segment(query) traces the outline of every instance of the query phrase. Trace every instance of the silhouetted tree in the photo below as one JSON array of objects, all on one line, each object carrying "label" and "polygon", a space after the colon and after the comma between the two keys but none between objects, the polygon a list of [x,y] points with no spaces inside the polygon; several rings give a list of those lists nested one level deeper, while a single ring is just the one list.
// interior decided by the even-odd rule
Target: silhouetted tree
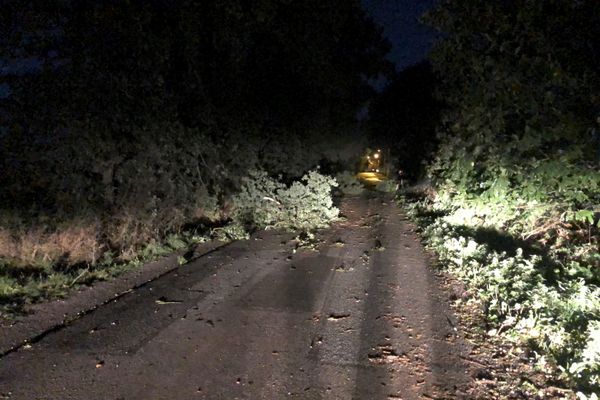
[{"label": "silhouetted tree", "polygon": [[[26,60],[37,69],[35,73],[5,75],[13,94],[0,102],[2,113],[11,116],[0,149],[3,196],[31,203],[57,204],[58,191],[63,205],[69,197],[78,203],[82,199],[96,199],[92,203],[105,204],[106,195],[111,189],[91,190],[102,186],[119,187],[123,184],[109,179],[111,171],[136,158],[148,143],[172,142],[184,150],[190,141],[201,141],[209,152],[215,150],[215,159],[210,163],[198,161],[198,168],[206,176],[207,165],[224,165],[213,182],[231,181],[232,175],[244,174],[256,157],[241,152],[258,154],[259,161],[280,171],[286,168],[285,164],[262,160],[280,152],[280,160],[289,159],[297,142],[307,141],[308,135],[319,136],[335,133],[352,123],[356,110],[372,92],[366,80],[390,68],[384,56],[389,47],[380,30],[367,16],[357,0],[310,0],[298,2],[279,0],[220,0],[216,1],[122,0],[2,0],[0,52],[4,60]],[[267,151],[275,138],[288,147]],[[69,178],[59,175],[71,170],[78,171],[78,178]],[[253,143],[242,151],[239,146],[245,143]]]}]

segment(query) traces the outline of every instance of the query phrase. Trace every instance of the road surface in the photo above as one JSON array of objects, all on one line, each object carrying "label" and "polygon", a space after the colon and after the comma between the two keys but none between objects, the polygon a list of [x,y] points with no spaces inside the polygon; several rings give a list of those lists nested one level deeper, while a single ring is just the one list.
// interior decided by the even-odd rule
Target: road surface
[{"label": "road surface", "polygon": [[455,330],[453,315],[433,273],[427,267],[426,258],[412,227],[393,203],[371,195],[344,200],[341,209],[346,218],[320,234],[322,241],[315,249],[298,247],[291,234],[271,231],[260,232],[250,240],[233,243],[180,268],[113,301],[31,344],[0,358],[0,399],[149,399],[377,399],[466,398],[471,376],[461,357],[469,351]]}]

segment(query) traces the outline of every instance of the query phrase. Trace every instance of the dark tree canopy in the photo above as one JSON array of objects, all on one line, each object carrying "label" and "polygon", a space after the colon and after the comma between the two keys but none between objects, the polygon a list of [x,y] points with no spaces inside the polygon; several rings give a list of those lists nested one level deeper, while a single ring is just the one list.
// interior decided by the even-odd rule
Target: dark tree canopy
[{"label": "dark tree canopy", "polygon": [[190,154],[190,166],[157,167],[150,158],[145,169],[159,168],[155,175],[171,171],[170,181],[191,175],[209,186],[230,186],[250,168],[257,165],[279,173],[298,174],[310,166],[318,156],[306,157],[312,138],[338,135],[352,124],[357,110],[373,92],[366,80],[391,69],[384,57],[389,47],[380,30],[363,11],[358,0],[256,0],[182,1],[158,0],[3,0],[0,47],[3,60],[26,60],[34,72],[4,74],[13,94],[0,102],[2,113],[10,117],[0,150],[3,195],[52,207],[79,202],[82,197],[93,204],[114,203],[126,183],[141,178],[117,176],[150,146],[173,145],[173,151],[190,149],[190,142],[201,143],[200,154]]},{"label": "dark tree canopy", "polygon": [[[439,94],[447,105],[439,135],[439,149],[428,171],[437,187],[437,204],[431,209],[446,209],[451,216],[439,220],[442,249],[452,236],[464,239],[465,226],[479,232],[500,230],[543,249],[551,264],[535,261],[529,267],[512,270],[504,252],[492,262],[488,252],[482,274],[471,269],[473,259],[456,253],[465,267],[463,274],[481,282],[482,297],[487,298],[486,311],[491,321],[505,321],[515,315],[535,317],[535,329],[543,334],[531,335],[518,319],[510,336],[519,338],[549,360],[556,362],[573,387],[585,393],[598,393],[600,385],[600,364],[592,349],[599,332],[598,313],[590,308],[568,308],[575,303],[566,288],[578,285],[577,293],[588,293],[595,298],[600,280],[598,255],[600,186],[600,14],[597,1],[525,0],[499,1],[469,0],[444,0],[429,15],[428,20],[445,34],[431,55],[431,62],[440,80]],[[487,247],[495,242],[474,235],[473,239]],[[495,279],[510,270],[504,281]],[[494,281],[503,283],[491,292]],[[482,278],[491,268],[489,278]]]},{"label": "dark tree canopy", "polygon": [[181,122],[188,126],[203,126],[209,118],[222,115],[273,125],[336,123],[350,115],[365,101],[369,88],[365,79],[379,74],[385,67],[384,56],[388,48],[378,28],[367,18],[358,1],[246,1],[233,0],[211,1],[47,1],[31,2],[8,0],[3,7],[3,15],[7,24],[3,46],[9,57],[35,57],[41,60],[41,73],[12,81],[20,109],[30,111],[26,118],[45,116],[53,126],[60,120],[81,120],[90,119],[119,124],[151,122],[156,119]]},{"label": "dark tree canopy", "polygon": [[[480,125],[487,139],[513,147],[518,151],[528,150],[531,155],[539,156],[565,149],[567,144],[577,145],[587,143],[586,130],[593,126],[600,109],[600,78],[598,67],[600,59],[600,15],[596,1],[515,1],[489,2],[471,0],[467,1],[444,1],[428,18],[433,24],[448,35],[446,40],[442,41],[432,54],[433,65],[442,80],[442,95],[452,108],[447,117],[469,131]],[[585,157],[594,157],[588,152]]]},{"label": "dark tree canopy", "polygon": [[600,143],[594,133],[600,109],[600,76],[598,66],[600,51],[600,15],[595,1],[527,1],[489,2],[473,1],[444,1],[428,17],[429,21],[447,35],[431,54],[432,64],[441,81],[440,94],[449,107],[444,116],[446,129],[440,132],[440,150],[432,171],[443,182],[453,185],[458,191],[493,199],[505,196],[511,187],[526,187],[526,197],[542,202],[558,199],[566,195],[582,206],[592,204],[597,193],[596,172],[600,154]]}]

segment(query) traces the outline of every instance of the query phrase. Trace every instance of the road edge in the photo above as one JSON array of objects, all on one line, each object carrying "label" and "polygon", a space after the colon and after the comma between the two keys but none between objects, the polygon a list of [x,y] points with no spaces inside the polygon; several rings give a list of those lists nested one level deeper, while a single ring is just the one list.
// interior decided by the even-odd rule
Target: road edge
[{"label": "road edge", "polygon": [[190,248],[180,250],[157,260],[146,263],[134,270],[106,281],[99,281],[90,286],[80,286],[63,299],[59,299],[32,305],[29,310],[32,313],[8,325],[0,326],[0,358],[42,338],[49,333],[62,328],[75,320],[105,304],[157,279],[179,267],[179,258],[185,254],[193,254],[188,260],[188,263],[230,244],[229,242],[211,241],[196,245]]}]

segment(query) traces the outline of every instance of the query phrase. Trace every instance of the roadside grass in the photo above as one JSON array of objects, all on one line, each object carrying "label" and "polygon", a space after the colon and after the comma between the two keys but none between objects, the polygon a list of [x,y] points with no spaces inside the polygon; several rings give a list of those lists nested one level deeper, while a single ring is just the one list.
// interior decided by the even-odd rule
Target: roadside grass
[{"label": "roadside grass", "polygon": [[[23,313],[27,304],[53,299],[66,297],[77,285],[89,285],[97,281],[107,280],[138,268],[143,264],[211,239],[207,229],[168,234],[161,242],[154,240],[135,249],[131,248],[119,255],[113,250],[98,251],[98,257],[88,258],[69,257],[70,253],[66,252],[61,254],[59,250],[74,249],[83,254],[84,247],[85,241],[77,241],[70,243],[68,247],[60,245],[69,234],[61,235],[62,232],[36,236],[32,234],[24,236],[24,244],[15,243],[15,238],[9,245],[13,251],[10,258],[4,257],[0,258],[0,318],[11,319]],[[187,261],[185,256],[180,256],[177,261],[181,264]],[[1,243],[6,246],[6,240]]]},{"label": "roadside grass", "polygon": [[589,241],[562,241],[549,246],[546,241],[527,240],[503,228],[502,224],[487,224],[477,216],[477,212],[462,204],[449,207],[432,198],[401,196],[399,200],[408,211],[409,215],[418,225],[427,247],[436,252],[440,267],[462,282],[466,288],[467,296],[456,301],[476,305],[483,310],[486,320],[486,336],[504,340],[529,352],[538,370],[558,377],[566,387],[576,390],[580,399],[598,399],[593,395],[600,390],[600,290],[598,283],[597,261],[600,256],[596,239],[590,236]]},{"label": "roadside grass", "polygon": [[210,228],[222,222],[216,212],[207,212],[208,208],[189,209],[187,213],[173,208],[160,213],[148,214],[141,212],[124,212],[114,215],[104,215],[88,210],[75,217],[58,214],[49,214],[0,209],[0,318],[9,319],[24,312],[28,304],[67,296],[78,285],[89,285],[96,281],[106,280],[137,268],[143,264],[179,250],[210,239]]},{"label": "roadside grass", "polygon": [[[300,179],[286,184],[258,169],[242,179],[240,191],[218,207],[215,199],[210,199],[204,207],[184,211],[172,208],[146,213],[124,212],[113,216],[95,217],[92,212],[77,218],[37,215],[24,216],[7,210],[0,210],[0,318],[9,319],[25,311],[26,305],[50,299],[66,297],[77,285],[89,285],[96,281],[106,280],[138,268],[143,264],[172,253],[212,239],[227,241],[245,239],[256,229],[283,229],[298,232],[298,242],[310,242],[315,230],[327,226],[338,217],[339,211],[333,204],[332,190],[338,186],[335,179],[311,170]],[[188,261],[183,255],[176,260],[180,265]]]}]

